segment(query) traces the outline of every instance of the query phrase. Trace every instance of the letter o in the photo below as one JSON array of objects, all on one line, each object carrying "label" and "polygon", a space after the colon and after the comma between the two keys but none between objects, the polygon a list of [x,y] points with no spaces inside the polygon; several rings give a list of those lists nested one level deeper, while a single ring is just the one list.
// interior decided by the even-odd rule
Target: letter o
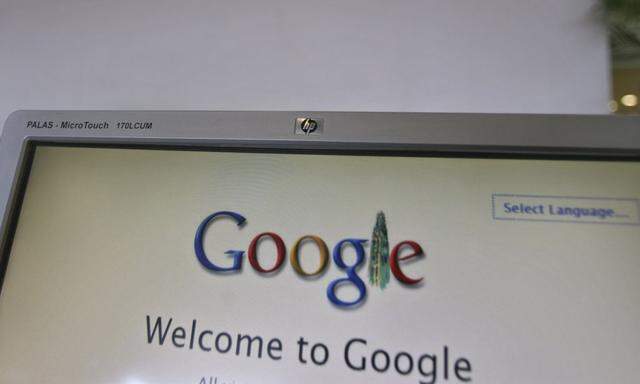
[{"label": "letter o", "polygon": [[[394,362],[394,366],[396,371],[402,375],[408,375],[413,369],[413,359],[411,355],[409,353],[405,352],[399,352],[395,357]],[[400,362],[399,362],[401,357],[406,357],[407,361],[408,361],[408,365],[407,369],[403,371],[400,366]]]},{"label": "letter o", "polygon": [[[280,268],[284,261],[286,252],[286,248],[284,242],[280,236],[272,232],[264,232],[254,237],[248,249],[248,258],[251,265],[257,272],[264,273],[270,273],[275,271]],[[276,245],[277,251],[276,262],[272,268],[268,269],[263,268],[259,263],[257,259],[257,249],[259,241],[264,237],[268,237],[272,239]]]},{"label": "letter o", "polygon": [[[232,346],[232,342],[231,337],[228,333],[224,332],[220,332],[215,339],[215,347],[218,352],[222,353],[226,353],[230,350]],[[221,348],[221,338],[224,336],[225,339],[226,337],[226,344],[225,348]]]},{"label": "letter o", "polygon": [[[320,237],[313,235],[305,235],[297,240],[290,252],[290,262],[293,268],[300,276],[309,277],[321,274],[326,268],[328,264],[328,249],[326,244]],[[305,240],[310,240],[316,244],[320,253],[320,265],[316,271],[309,273],[303,270],[300,264],[300,260],[299,256],[301,246]]]},{"label": "letter o", "polygon": [[[321,343],[317,343],[312,346],[311,351],[311,358],[315,365],[323,365],[328,361],[329,357],[329,352],[328,347]],[[322,350],[322,356],[321,358],[317,358],[317,353],[315,352],[319,349]]]},{"label": "letter o", "polygon": [[[383,372],[387,371],[390,365],[390,358],[387,352],[383,350],[379,349],[374,351],[371,357],[371,362],[372,368],[378,372]],[[381,354],[384,358],[384,366],[382,367],[378,367],[376,357]]]}]

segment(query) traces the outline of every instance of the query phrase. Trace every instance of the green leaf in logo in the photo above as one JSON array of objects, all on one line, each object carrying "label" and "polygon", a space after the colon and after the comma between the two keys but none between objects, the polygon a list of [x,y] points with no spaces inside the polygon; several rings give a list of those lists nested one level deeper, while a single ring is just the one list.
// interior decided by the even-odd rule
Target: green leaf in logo
[{"label": "green leaf in logo", "polygon": [[369,267],[369,280],[372,286],[378,286],[384,290],[390,279],[389,252],[389,247],[385,215],[381,211],[377,215],[375,224],[372,235],[370,260]]}]

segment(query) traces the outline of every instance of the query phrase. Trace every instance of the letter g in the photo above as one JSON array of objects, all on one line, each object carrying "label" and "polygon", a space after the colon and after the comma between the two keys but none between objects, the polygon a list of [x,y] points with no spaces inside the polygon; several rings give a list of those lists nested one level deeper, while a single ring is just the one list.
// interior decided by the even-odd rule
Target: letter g
[{"label": "letter g", "polygon": [[[366,296],[366,287],[363,281],[357,274],[356,270],[365,260],[365,252],[363,244],[368,241],[365,239],[345,239],[336,244],[333,250],[333,259],[337,266],[346,272],[347,277],[336,279],[331,282],[327,288],[327,298],[335,305],[343,308],[356,306],[362,303]],[[338,297],[336,291],[339,285],[350,283],[358,290],[358,297],[352,301],[344,301]],[[351,265],[347,265],[343,259],[342,253],[344,245],[349,245],[354,248],[356,255],[356,261]]]},{"label": "letter g", "polygon": [[245,223],[246,219],[241,215],[237,213],[229,211],[220,211],[210,215],[202,221],[197,230],[194,242],[195,253],[198,260],[204,268],[217,272],[222,272],[237,271],[241,269],[243,254],[244,256],[244,251],[230,250],[224,253],[231,255],[233,259],[233,265],[230,267],[221,267],[211,262],[204,251],[204,235],[209,225],[218,217],[228,217],[234,220],[239,227]]}]

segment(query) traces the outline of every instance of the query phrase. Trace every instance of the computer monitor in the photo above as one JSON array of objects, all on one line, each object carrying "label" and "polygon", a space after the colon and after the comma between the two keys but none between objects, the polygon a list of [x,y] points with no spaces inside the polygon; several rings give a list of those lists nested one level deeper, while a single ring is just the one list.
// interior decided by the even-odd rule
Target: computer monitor
[{"label": "computer monitor", "polygon": [[632,117],[298,112],[20,111],[8,117],[0,144],[2,227],[0,313],[0,383],[238,383],[628,383],[637,381],[640,349],[640,120]]}]

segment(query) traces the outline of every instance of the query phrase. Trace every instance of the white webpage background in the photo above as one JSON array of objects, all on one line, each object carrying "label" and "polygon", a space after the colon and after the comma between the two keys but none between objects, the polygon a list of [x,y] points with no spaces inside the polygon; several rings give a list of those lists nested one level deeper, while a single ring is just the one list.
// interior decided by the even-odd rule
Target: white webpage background
[{"label": "white webpage background", "polygon": [[[342,359],[343,344],[352,337],[367,338],[369,354],[376,348],[418,354],[439,352],[447,344],[452,355],[470,359],[475,383],[581,383],[632,382],[637,374],[640,352],[640,289],[639,226],[626,226],[492,221],[491,194],[497,192],[626,197],[640,197],[640,165],[634,163],[416,158],[224,153],[42,147],[37,150],[0,301],[0,383],[197,383],[201,376],[217,376],[243,383],[419,383],[420,376],[349,371]],[[271,277],[257,276],[246,261],[242,274],[224,276],[206,272],[197,262],[192,246],[196,228],[204,217],[219,210],[234,210],[249,219],[242,231],[229,222],[216,222],[207,234],[206,250],[220,263],[226,249],[245,249],[253,235],[269,230],[281,234],[289,248],[302,234],[320,235],[330,247],[345,237],[370,238],[377,211],[385,211],[391,245],[408,238],[420,242],[429,256],[406,269],[409,275],[426,277],[423,287],[404,289],[393,278],[385,292],[368,286],[368,301],[357,310],[343,311],[328,304],[325,291],[330,280],[343,276],[333,263],[325,276],[312,282],[297,278],[288,262],[281,273]],[[282,338],[284,345],[283,360],[255,359],[147,344],[145,315],[171,317],[185,327],[198,318],[200,328]],[[330,361],[322,367],[297,363],[297,338],[326,343],[331,349]],[[267,266],[271,249],[260,248]],[[309,258],[313,266],[313,248],[304,248]],[[358,273],[367,281],[366,266]]]}]

